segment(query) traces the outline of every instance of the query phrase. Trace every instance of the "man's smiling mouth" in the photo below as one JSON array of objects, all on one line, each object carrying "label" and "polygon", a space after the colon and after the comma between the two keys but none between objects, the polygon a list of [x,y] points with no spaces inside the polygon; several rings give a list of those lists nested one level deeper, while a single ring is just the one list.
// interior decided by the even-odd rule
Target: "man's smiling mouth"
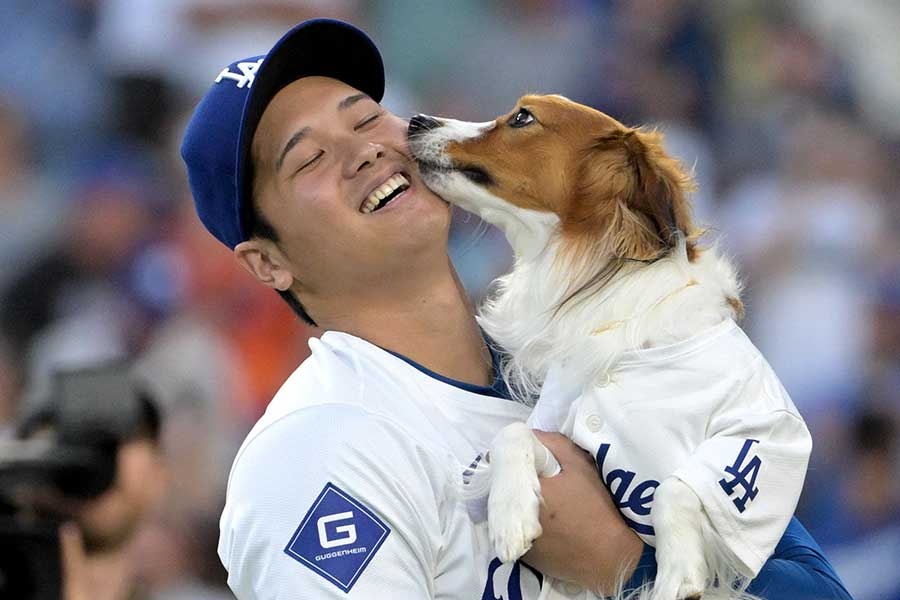
[{"label": "man's smiling mouth", "polygon": [[367,214],[374,212],[383,207],[410,187],[410,183],[406,176],[401,173],[396,173],[370,194],[363,202],[360,208],[360,212]]}]

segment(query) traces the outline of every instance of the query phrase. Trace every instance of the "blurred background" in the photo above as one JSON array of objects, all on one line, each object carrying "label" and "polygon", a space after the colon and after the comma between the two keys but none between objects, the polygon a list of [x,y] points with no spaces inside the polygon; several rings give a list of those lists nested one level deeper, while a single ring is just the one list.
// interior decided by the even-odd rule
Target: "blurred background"
[{"label": "blurred background", "polygon": [[[303,326],[275,294],[253,282],[197,221],[177,149],[192,108],[224,65],[240,57],[262,54],[295,22],[320,15],[348,19],[371,33],[384,53],[388,82],[385,105],[402,116],[422,112],[482,121],[507,111],[524,92],[560,93],[600,109],[630,124],[653,124],[666,132],[668,148],[695,170],[701,188],[694,198],[696,211],[738,263],[745,282],[746,330],[774,367],[812,430],[815,445],[799,516],[821,543],[856,599],[900,599],[900,455],[897,427],[900,410],[900,75],[900,4],[895,0],[694,1],[686,0],[528,0],[429,2],[410,0],[3,0],[0,7],[0,240],[0,432],[54,370],[122,356],[136,361],[161,403],[169,490],[129,547],[129,571],[145,599],[229,598],[214,549],[227,472],[237,447],[276,389],[307,353],[306,338],[317,333]],[[482,298],[490,281],[510,266],[510,252],[501,235],[457,211],[451,241],[453,258],[473,298]]]}]

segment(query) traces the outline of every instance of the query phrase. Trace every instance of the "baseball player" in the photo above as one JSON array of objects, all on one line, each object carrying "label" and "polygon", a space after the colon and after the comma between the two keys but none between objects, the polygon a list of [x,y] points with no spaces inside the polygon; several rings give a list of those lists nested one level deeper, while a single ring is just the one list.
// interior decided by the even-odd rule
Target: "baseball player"
[{"label": "baseball player", "polygon": [[[483,505],[464,501],[458,492],[466,472],[502,426],[527,418],[528,408],[508,400],[504,383],[496,377],[496,360],[472,317],[472,310],[446,253],[450,208],[423,185],[406,148],[405,123],[378,105],[384,90],[383,66],[377,48],[362,31],[339,21],[313,19],[290,30],[267,55],[238,61],[221,70],[189,123],[182,150],[200,220],[256,279],[279,292],[301,317],[326,331],[310,342],[311,356],[290,376],[240,448],[230,474],[218,551],[238,598],[507,599],[594,597],[586,588],[607,593],[623,571],[631,587],[654,573],[653,554],[622,521],[588,457],[558,437],[541,437],[557,455],[564,471],[544,484],[544,534],[523,563],[503,564],[490,554]],[[848,598],[836,575],[806,532],[794,521],[760,577],[777,598]],[[561,579],[545,587],[541,570]]]}]

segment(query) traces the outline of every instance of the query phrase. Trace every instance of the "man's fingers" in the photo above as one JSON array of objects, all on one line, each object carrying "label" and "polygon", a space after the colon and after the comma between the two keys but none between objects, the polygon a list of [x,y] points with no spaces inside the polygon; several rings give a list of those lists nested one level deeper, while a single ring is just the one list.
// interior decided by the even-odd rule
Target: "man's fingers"
[{"label": "man's fingers", "polygon": [[85,555],[81,531],[75,523],[65,523],[59,528],[60,540],[60,546],[63,586],[63,600],[87,600],[83,587],[83,582],[85,567]]},{"label": "man's fingers", "polygon": [[565,480],[566,476],[576,477],[588,483],[603,500],[605,506],[612,507],[612,501],[605,489],[593,458],[590,454],[563,435],[556,433],[551,433],[534,430],[536,437],[553,453],[561,468],[560,476],[554,477],[541,477],[542,492],[545,497],[556,489],[565,489],[568,484]]},{"label": "man's fingers", "polygon": [[557,432],[548,432],[536,429],[532,429],[533,432],[540,441],[549,447],[563,443],[569,440],[565,436]]},{"label": "man's fingers", "polygon": [[548,448],[560,464],[563,470],[570,468],[593,468],[593,462],[590,455],[581,448],[573,443],[570,439],[558,433],[545,432],[538,430],[533,430],[533,432],[540,442]]}]

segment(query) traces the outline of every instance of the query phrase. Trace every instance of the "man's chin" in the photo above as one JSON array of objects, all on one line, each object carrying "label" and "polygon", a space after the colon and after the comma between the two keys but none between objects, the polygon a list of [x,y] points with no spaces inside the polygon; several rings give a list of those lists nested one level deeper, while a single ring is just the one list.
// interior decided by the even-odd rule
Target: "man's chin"
[{"label": "man's chin", "polygon": [[93,528],[89,526],[81,525],[82,536],[84,545],[85,553],[89,555],[94,554],[105,554],[117,551],[133,538],[139,522],[135,519],[126,523],[122,523],[118,527],[105,529]]}]

